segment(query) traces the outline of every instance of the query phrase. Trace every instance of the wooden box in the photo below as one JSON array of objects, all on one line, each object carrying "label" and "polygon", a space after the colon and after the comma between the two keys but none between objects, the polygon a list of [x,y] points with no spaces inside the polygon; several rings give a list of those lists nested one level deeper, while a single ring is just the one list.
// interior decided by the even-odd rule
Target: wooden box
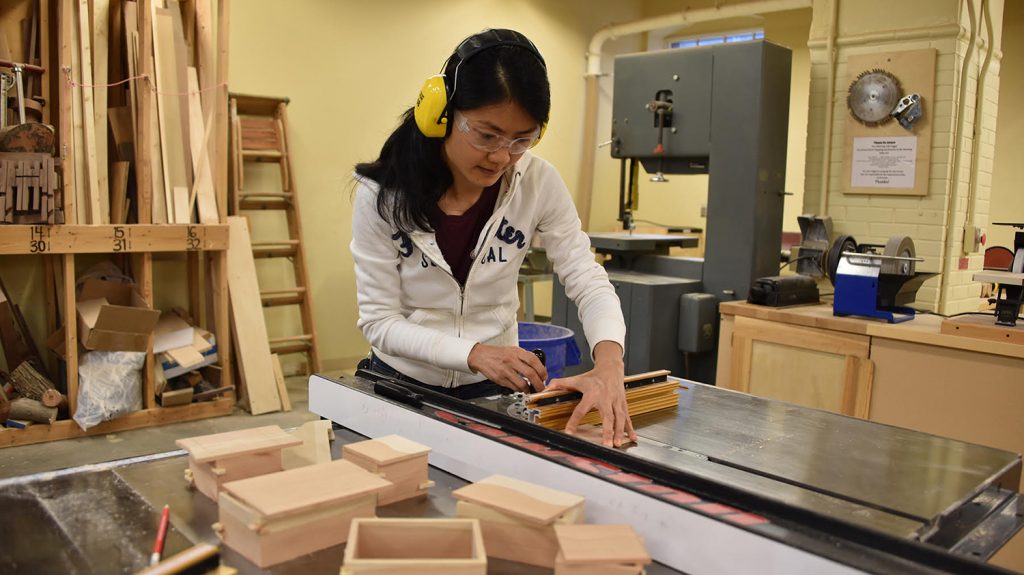
[{"label": "wooden box", "polygon": [[385,505],[425,494],[433,482],[428,479],[428,455],[431,449],[397,435],[391,435],[376,439],[343,445],[341,457],[369,471],[380,475],[392,483],[392,487],[380,494],[378,505]]},{"label": "wooden box", "polygon": [[639,537],[629,525],[556,525],[554,528],[560,549],[555,560],[555,575],[643,575],[644,566],[651,563],[651,559]]},{"label": "wooden box", "polygon": [[302,440],[285,432],[276,425],[176,440],[176,445],[189,452],[189,468],[186,472],[186,478],[202,493],[214,501],[218,501],[218,492],[224,483],[275,472],[282,471],[282,449],[301,444]]},{"label": "wooden box", "polygon": [[487,559],[479,523],[476,519],[372,519],[358,518],[352,520],[340,575],[397,575],[401,574],[432,575],[486,575]]},{"label": "wooden box", "polygon": [[219,523],[214,527],[223,542],[262,568],[346,542],[351,522],[356,517],[374,517],[378,493],[391,485],[385,480],[343,459],[327,463],[307,466],[224,484],[219,497]]},{"label": "wooden box", "polygon": [[581,523],[583,519],[584,501],[582,497],[503,476],[496,475],[454,491],[453,495],[457,498],[456,513],[459,517],[479,519],[488,556],[550,568],[554,566],[558,546],[553,526]]}]

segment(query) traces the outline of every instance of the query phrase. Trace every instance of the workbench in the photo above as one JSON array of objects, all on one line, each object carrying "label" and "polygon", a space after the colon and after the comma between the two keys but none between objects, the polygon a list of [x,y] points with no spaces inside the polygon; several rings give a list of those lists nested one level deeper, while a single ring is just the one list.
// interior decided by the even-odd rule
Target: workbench
[{"label": "workbench", "polygon": [[775,308],[739,302],[722,303],[716,386],[761,396],[1013,452],[1024,453],[1024,345],[941,333],[942,316],[918,313],[912,321],[894,324],[872,319],[833,316],[831,303]]}]

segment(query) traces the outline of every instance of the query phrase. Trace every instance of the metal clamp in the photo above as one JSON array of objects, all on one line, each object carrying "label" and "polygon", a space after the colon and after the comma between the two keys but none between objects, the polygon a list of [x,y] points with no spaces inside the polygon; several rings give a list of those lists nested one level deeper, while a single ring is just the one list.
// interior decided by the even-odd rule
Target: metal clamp
[{"label": "metal clamp", "polygon": [[537,417],[541,414],[539,410],[527,407],[527,394],[520,392],[516,392],[511,395],[512,403],[507,409],[507,414],[515,418],[520,419],[536,424]]}]

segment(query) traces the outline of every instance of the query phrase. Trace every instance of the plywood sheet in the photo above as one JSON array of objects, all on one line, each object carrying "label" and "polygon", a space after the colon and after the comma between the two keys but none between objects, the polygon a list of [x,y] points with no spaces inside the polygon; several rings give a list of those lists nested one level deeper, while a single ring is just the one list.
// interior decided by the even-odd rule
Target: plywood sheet
[{"label": "plywood sheet", "polygon": [[453,495],[458,499],[481,505],[493,509],[498,509],[509,515],[537,525],[549,525],[569,510],[584,503],[584,498],[573,494],[548,488],[500,475],[495,475],[453,491]]},{"label": "plywood sheet", "polygon": [[228,456],[234,456],[296,446],[302,443],[301,439],[289,434],[276,425],[253,428],[189,438],[180,439],[175,442],[177,446],[188,451],[192,459],[200,463],[214,460]]},{"label": "plywood sheet", "polygon": [[305,512],[318,506],[335,504],[379,491],[389,487],[391,483],[347,461],[338,460],[328,463],[303,467],[227,483],[222,488],[260,513],[267,519]]},{"label": "plywood sheet", "polygon": [[228,282],[231,301],[232,330],[236,342],[237,360],[242,382],[246,389],[250,412],[255,415],[280,410],[281,400],[274,377],[270,348],[259,290],[249,231],[245,217],[229,216]]}]

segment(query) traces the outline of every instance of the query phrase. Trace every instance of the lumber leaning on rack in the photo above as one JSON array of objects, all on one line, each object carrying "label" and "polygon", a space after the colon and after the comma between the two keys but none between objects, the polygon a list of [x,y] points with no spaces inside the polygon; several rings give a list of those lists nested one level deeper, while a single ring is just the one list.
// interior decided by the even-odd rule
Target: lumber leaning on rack
[{"label": "lumber leaning on rack", "polygon": [[[674,408],[678,405],[677,382],[668,379],[669,371],[660,370],[635,375],[625,378],[625,385],[637,384],[626,389],[626,398],[630,417],[664,409]],[[545,405],[537,405],[542,400],[570,395],[575,392],[554,391],[537,393],[526,396],[526,405],[529,409],[538,411],[536,423],[552,429],[563,429],[580,400],[573,399]],[[602,420],[599,411],[592,410],[581,420],[580,424],[600,424]]]}]

